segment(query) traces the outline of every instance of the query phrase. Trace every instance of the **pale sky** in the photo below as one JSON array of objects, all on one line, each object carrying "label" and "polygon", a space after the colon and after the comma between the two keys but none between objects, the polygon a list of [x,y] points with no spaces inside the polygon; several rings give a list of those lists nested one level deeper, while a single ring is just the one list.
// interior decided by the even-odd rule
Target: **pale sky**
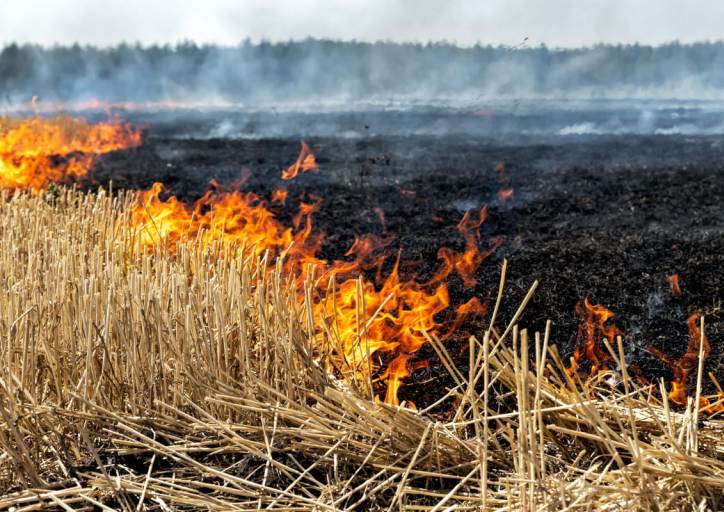
[{"label": "pale sky", "polygon": [[597,42],[659,44],[678,39],[681,43],[724,39],[724,2],[720,0],[410,0],[63,0],[0,0],[0,45],[17,42],[112,45],[120,42],[171,43],[187,40],[225,44],[235,44],[247,37],[255,41],[263,38],[274,41],[311,37],[369,41],[382,40],[423,42],[445,40],[471,46],[476,43],[518,45],[527,37],[529,47],[543,43],[556,47],[572,47],[593,44]]}]

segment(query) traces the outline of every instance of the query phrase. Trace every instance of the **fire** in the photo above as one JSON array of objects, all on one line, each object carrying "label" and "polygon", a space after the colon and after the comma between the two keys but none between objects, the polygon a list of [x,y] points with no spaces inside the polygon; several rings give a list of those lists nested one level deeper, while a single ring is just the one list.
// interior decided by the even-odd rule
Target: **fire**
[{"label": "fire", "polygon": [[[449,307],[449,297],[446,285],[433,286],[423,285],[412,279],[402,279],[399,268],[400,262],[399,254],[388,275],[384,276],[383,267],[388,258],[388,248],[393,238],[368,235],[357,238],[345,255],[354,259],[350,261],[334,261],[325,266],[325,276],[333,278],[339,282],[332,290],[320,291],[321,299],[313,306],[315,317],[319,325],[327,325],[329,331],[335,339],[343,361],[357,377],[366,378],[371,375],[373,356],[379,352],[386,354],[385,359],[393,358],[379,379],[387,384],[385,402],[398,404],[397,393],[403,379],[411,373],[406,362],[426,341],[425,334],[439,334],[444,325],[435,318]],[[374,280],[359,281],[356,276],[362,272],[374,272]]]},{"label": "fire", "polygon": [[397,395],[403,379],[409,376],[410,374],[408,363],[410,356],[406,354],[401,354],[389,364],[387,369],[381,378],[387,380],[387,388],[385,398],[386,403],[398,404]]},{"label": "fire", "polygon": [[480,235],[479,229],[487,217],[487,208],[483,207],[476,214],[471,210],[466,212],[457,227],[466,242],[466,249],[461,254],[447,247],[440,248],[438,252],[438,259],[442,261],[441,267],[432,279],[430,283],[437,283],[445,280],[454,270],[458,273],[466,287],[474,287],[476,283],[475,274],[482,262],[502,243],[498,240],[493,241],[493,247],[486,251],[481,251],[479,247]]},{"label": "fire", "polygon": [[497,179],[502,188],[498,191],[497,195],[499,202],[505,202],[511,199],[514,194],[514,188],[510,186],[511,184],[511,179],[506,170],[506,165],[504,161],[499,161],[494,168],[497,175]]},{"label": "fire", "polygon": [[[320,298],[313,305],[314,316],[319,325],[326,325],[337,341],[341,358],[354,375],[366,377],[371,374],[373,355],[379,351],[389,354],[394,358],[380,379],[387,382],[386,402],[397,403],[397,390],[409,371],[403,363],[426,342],[425,333],[439,333],[443,325],[434,318],[449,307],[448,287],[441,284],[431,289],[411,279],[401,279],[399,269],[399,257],[388,276],[382,278],[382,267],[387,255],[375,255],[376,251],[386,248],[392,240],[370,236],[357,239],[346,255],[354,257],[352,261],[327,262],[316,257],[323,236],[313,231],[312,215],[318,208],[318,203],[301,203],[292,228],[283,226],[266,207],[264,201],[254,194],[212,189],[190,207],[171,196],[163,200],[164,187],[157,182],[150,190],[140,193],[138,203],[132,214],[132,222],[138,229],[138,241],[145,247],[152,247],[160,242],[173,251],[176,242],[194,239],[206,244],[218,241],[245,243],[258,255],[268,251],[274,257],[287,249],[287,266],[304,277],[308,267],[303,263],[315,263],[327,278],[343,278],[330,292],[321,287],[322,279],[318,280]],[[377,285],[348,275],[376,269]]]},{"label": "fire", "polygon": [[259,256],[268,250],[273,258],[289,247],[288,257],[290,262],[318,263],[314,256],[322,240],[321,236],[312,234],[312,215],[318,206],[301,202],[299,212],[293,221],[294,229],[282,225],[266,207],[265,202],[256,194],[225,190],[216,185],[190,207],[173,196],[161,199],[165,189],[161,183],[155,183],[148,191],[140,192],[136,207],[132,211],[131,219],[138,232],[137,241],[144,247],[151,248],[160,242],[173,252],[177,242],[196,240],[204,244],[221,241],[248,245]]},{"label": "fire", "polygon": [[681,296],[682,292],[679,281],[679,274],[674,274],[666,277],[670,285],[673,296]]},{"label": "fire", "polygon": [[447,332],[444,336],[444,338],[448,338],[457,332],[463,323],[474,317],[482,318],[487,313],[488,309],[486,305],[481,302],[477,297],[474,297],[457,307],[454,321],[450,325]]},{"label": "fire", "polygon": [[512,198],[514,193],[514,189],[510,188],[506,188],[498,191],[498,197],[501,202],[504,202]]},{"label": "fire", "polygon": [[[652,347],[649,351],[671,367],[674,373],[674,377],[671,383],[671,389],[668,395],[669,400],[677,404],[682,405],[686,404],[687,398],[687,389],[690,374],[695,370],[698,364],[700,348],[702,351],[702,356],[705,360],[711,351],[711,347],[707,338],[702,332],[699,326],[699,313],[693,312],[686,321],[689,334],[689,340],[684,354],[677,360],[672,359],[671,357]],[[702,406],[709,405],[707,399],[702,399]]]},{"label": "fire", "polygon": [[[474,297],[451,311],[446,279],[455,271],[467,287],[475,287],[478,268],[500,243],[498,239],[486,250],[481,250],[481,228],[487,217],[487,208],[466,212],[456,227],[466,243],[463,253],[443,246],[437,254],[442,264],[431,280],[422,284],[413,276],[402,276],[399,253],[393,264],[389,258],[393,237],[358,236],[341,261],[326,261],[318,257],[324,236],[314,229],[313,218],[323,200],[309,194],[299,205],[289,227],[277,219],[264,199],[254,193],[224,188],[213,182],[210,190],[191,205],[180,201],[166,191],[161,183],[156,183],[148,190],[139,192],[130,220],[137,234],[135,240],[144,250],[160,246],[173,254],[178,243],[193,242],[204,247],[220,243],[240,246],[257,255],[267,254],[269,265],[283,254],[285,268],[303,282],[314,265],[316,291],[310,306],[315,322],[315,335],[320,341],[332,335],[336,342],[332,354],[341,364],[335,365],[348,378],[375,379],[385,384],[384,401],[397,405],[399,389],[413,370],[424,364],[413,361],[413,356],[432,334],[444,339],[455,333],[470,318],[487,314],[487,306]],[[115,118],[99,125],[65,116],[19,120],[0,118],[0,187],[40,191],[52,183],[62,183],[86,176],[100,154],[137,146],[141,141],[141,132]],[[580,319],[578,339],[568,372],[576,372],[584,358],[592,362],[591,375],[607,370],[611,357],[601,343],[604,338],[611,342],[622,333],[612,321],[614,314],[602,305],[592,305],[587,298],[575,306]],[[651,348],[675,372],[668,398],[676,404],[686,404],[688,380],[698,364],[700,348],[705,359],[712,348],[698,325],[699,314],[695,313],[688,318],[689,340],[686,351],[677,361]],[[300,173],[319,169],[310,147],[302,140],[300,154],[295,162],[281,173],[286,181]],[[720,389],[713,402],[703,396],[700,403],[702,412],[724,411],[724,394]],[[289,192],[281,187],[273,191],[268,202],[285,205]],[[673,295],[681,295],[678,273],[667,277]],[[501,183],[509,183],[503,161],[495,167]],[[497,193],[501,202],[512,197],[513,188],[503,188]],[[400,189],[401,194],[414,200],[415,190]],[[384,211],[374,209],[384,230]],[[368,281],[358,276],[374,276]]]},{"label": "fire", "polygon": [[282,172],[281,177],[284,180],[290,180],[296,177],[299,172],[318,171],[318,165],[314,155],[308,145],[303,141],[301,141],[301,148],[300,153],[295,163]]},{"label": "fire", "polygon": [[12,189],[30,189],[36,191],[45,189],[52,183],[61,183],[82,178],[91,170],[99,155],[137,146],[141,143],[141,132],[115,118],[105,123],[89,124],[84,119],[65,116],[58,116],[50,118],[35,117],[23,120],[0,118],[0,187]]},{"label": "fire", "polygon": [[[591,377],[608,370],[608,365],[612,358],[603,343],[603,338],[612,343],[615,338],[624,334],[612,321],[615,314],[602,305],[592,305],[586,297],[583,302],[576,303],[576,312],[581,317],[576,347],[567,371],[571,376],[578,371],[583,360],[592,362]],[[689,378],[698,365],[700,349],[704,360],[708,357],[711,347],[707,337],[703,335],[698,323],[699,313],[693,313],[687,320],[689,339],[686,352],[677,360],[650,346],[649,351],[673,369],[674,375],[668,395],[669,401],[684,406],[687,402],[687,389]],[[705,397],[700,398],[701,412],[712,413],[724,411],[724,393],[720,389],[712,401]],[[632,365],[628,368],[645,385],[649,384],[636,366]]]},{"label": "fire", "polygon": [[375,283],[368,281],[359,282],[356,278],[346,278],[315,306],[315,314],[318,320],[328,325],[343,353],[344,360],[354,371],[366,376],[369,372],[367,368],[372,356],[379,351],[394,355],[394,360],[379,379],[387,381],[386,402],[397,403],[397,390],[401,381],[410,372],[403,363],[426,342],[425,334],[438,334],[443,325],[435,317],[449,307],[448,287],[441,285],[432,288],[419,283],[412,279],[402,279],[399,270],[399,255],[389,275],[383,277],[382,270],[387,255],[374,256],[373,252],[389,244],[389,239],[380,239],[375,236],[357,240],[347,255],[355,254],[354,262],[333,262],[328,267],[330,273],[339,276],[364,270],[376,270]]},{"label": "fire", "polygon": [[281,188],[280,189],[276,189],[272,191],[271,198],[271,202],[275,203],[279,203],[283,205],[285,204],[288,197],[288,190]]},{"label": "fire", "polygon": [[613,312],[601,305],[592,305],[586,297],[583,302],[578,302],[575,309],[581,320],[579,325],[576,348],[571,359],[571,365],[568,370],[571,374],[576,371],[583,359],[592,362],[591,375],[595,375],[599,372],[606,370],[611,357],[603,344],[603,338],[613,344],[616,337],[623,334],[614,323],[608,322],[615,316]]},{"label": "fire", "polygon": [[[256,194],[224,190],[216,186],[190,207],[172,196],[165,198],[163,186],[157,182],[149,191],[141,192],[131,220],[138,231],[137,242],[150,249],[160,243],[172,252],[177,242],[193,240],[206,244],[218,242],[245,244],[259,255],[268,252],[272,258],[285,252],[287,269],[304,279],[309,269],[308,263],[314,263],[323,277],[316,280],[317,292],[312,308],[319,338],[330,335],[335,339],[335,352],[340,361],[340,368],[349,368],[347,378],[370,378],[384,361],[390,361],[377,379],[386,384],[385,402],[398,404],[397,392],[410,371],[408,361],[426,341],[426,334],[448,336],[468,317],[485,314],[486,308],[475,298],[458,307],[448,323],[437,318],[451,306],[447,286],[442,282],[422,283],[401,276],[399,254],[388,274],[383,271],[393,238],[370,235],[358,238],[344,256],[351,259],[328,262],[317,257],[323,237],[313,229],[312,215],[319,209],[320,199],[300,204],[291,227],[284,226]],[[457,270],[469,279],[482,258],[470,245],[478,240],[477,228],[484,222],[486,212],[482,209],[477,215],[467,214],[458,226],[469,242],[470,262],[461,256]],[[373,281],[358,279],[360,273],[374,273]],[[335,283],[332,287],[325,286],[330,279]]]},{"label": "fire", "polygon": [[[467,244],[464,253],[441,249],[443,267],[432,281],[425,283],[401,275],[399,254],[387,272],[392,237],[363,236],[357,238],[343,260],[329,262],[318,258],[324,236],[314,229],[313,214],[319,210],[322,200],[309,194],[297,206],[297,211],[289,227],[277,219],[264,199],[254,193],[224,188],[213,182],[208,192],[191,204],[180,201],[166,191],[161,183],[156,183],[148,190],[139,192],[130,219],[138,246],[148,251],[160,247],[174,254],[178,243],[192,242],[204,247],[221,244],[241,246],[257,255],[267,254],[269,265],[283,254],[285,268],[300,280],[307,279],[312,263],[322,277],[315,280],[317,293],[311,305],[319,338],[330,335],[336,339],[335,355],[347,377],[368,379],[374,375],[386,385],[385,402],[396,404],[399,388],[416,364],[409,361],[426,341],[426,335],[449,336],[468,317],[485,314],[486,308],[478,299],[472,299],[451,312],[448,289],[443,280],[455,270],[467,285],[474,286],[477,267],[491,253],[479,251],[480,229],[487,215],[487,209],[466,213],[457,227]],[[0,119],[0,186],[41,190],[52,183],[60,183],[85,176],[100,154],[140,145],[141,133],[116,119],[93,125],[64,115],[46,119],[38,117],[20,121]],[[282,173],[282,178],[291,179],[299,173],[318,169],[317,163],[308,145],[304,141],[296,162]],[[284,204],[289,192],[282,188],[272,191],[270,202]],[[360,274],[374,274],[373,280],[361,280]],[[379,209],[380,224],[385,224],[384,213]]]}]

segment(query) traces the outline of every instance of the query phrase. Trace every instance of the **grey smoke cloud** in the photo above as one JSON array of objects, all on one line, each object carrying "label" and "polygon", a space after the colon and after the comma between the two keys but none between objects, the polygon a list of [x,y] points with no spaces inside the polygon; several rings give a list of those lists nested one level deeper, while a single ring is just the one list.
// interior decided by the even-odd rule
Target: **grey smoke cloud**
[{"label": "grey smoke cloud", "polygon": [[574,47],[599,43],[639,43],[655,45],[675,40],[689,42],[721,39],[724,20],[724,3],[710,0],[443,0],[195,0],[1,0],[0,5],[0,45],[15,42],[111,45],[124,41],[145,43],[173,43],[184,40],[222,44],[235,44],[245,38],[277,41],[310,37],[373,41],[380,40],[423,42],[445,40],[463,45],[490,44],[519,45],[527,36],[529,45],[545,44],[558,47]]}]

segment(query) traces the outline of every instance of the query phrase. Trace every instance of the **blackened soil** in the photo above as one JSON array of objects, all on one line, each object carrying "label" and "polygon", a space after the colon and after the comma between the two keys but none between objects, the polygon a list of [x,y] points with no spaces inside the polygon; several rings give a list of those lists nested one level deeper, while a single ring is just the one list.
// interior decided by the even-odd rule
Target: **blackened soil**
[{"label": "blackened soil", "polygon": [[[248,172],[244,188],[268,197],[273,188],[287,187],[293,199],[310,193],[324,198],[322,210],[315,217],[315,225],[326,233],[323,257],[340,259],[357,234],[396,234],[395,246],[402,249],[402,270],[424,282],[438,266],[437,251],[442,245],[461,250],[464,244],[456,227],[465,211],[487,205],[490,213],[483,227],[482,247],[501,237],[503,244],[479,269],[477,286],[468,289],[455,277],[450,284],[452,301],[458,305],[474,295],[493,305],[503,257],[510,261],[507,285],[500,324],[511,318],[533,281],[540,280],[540,288],[519,322],[530,330],[543,330],[547,319],[553,320],[552,338],[564,355],[570,354],[576,339],[578,320],[573,307],[585,297],[616,312],[616,323],[626,335],[625,346],[630,358],[650,378],[671,378],[671,370],[647,352],[647,347],[656,347],[677,358],[689,341],[685,320],[694,311],[706,313],[706,332],[713,348],[706,367],[721,380],[724,376],[724,318],[720,309],[724,288],[724,141],[723,137],[647,136],[564,138],[508,144],[462,137],[394,137],[359,139],[309,139],[321,169],[318,174],[305,174],[290,182],[281,181],[279,172],[297,157],[299,140],[179,140],[149,136],[141,148],[106,156],[95,171],[95,182],[105,185],[112,179],[116,188],[144,188],[160,180],[174,193],[189,201],[200,196],[212,177],[225,184]],[[431,359],[431,368],[418,371],[400,393],[402,398],[412,398],[419,406],[431,402],[449,383],[430,350],[423,348],[419,357]],[[679,273],[683,295],[672,295],[666,276]],[[460,368],[464,368],[463,341],[448,340],[452,352],[460,355]],[[479,335],[485,325],[482,321],[466,326],[466,332]],[[514,188],[511,200],[498,199],[499,189]],[[277,209],[280,219],[289,220],[295,208],[285,211]],[[384,212],[386,227],[382,226],[376,207]]]}]

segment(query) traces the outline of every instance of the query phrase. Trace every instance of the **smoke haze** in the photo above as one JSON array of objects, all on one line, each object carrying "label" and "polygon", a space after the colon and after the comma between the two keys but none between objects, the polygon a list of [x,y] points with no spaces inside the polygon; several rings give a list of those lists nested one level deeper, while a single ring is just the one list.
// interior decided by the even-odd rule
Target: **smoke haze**
[{"label": "smoke haze", "polygon": [[[707,1],[642,0],[536,1],[328,0],[208,0],[203,3],[166,0],[66,0],[6,0],[0,3],[0,112],[27,110],[35,97],[41,107],[57,105],[71,110],[90,101],[125,102],[160,104],[244,112],[244,116],[195,116],[208,136],[253,136],[309,132],[351,135],[391,132],[448,133],[455,130],[478,134],[540,132],[569,136],[633,133],[724,133],[724,43],[717,42],[724,17],[724,4]],[[359,113],[411,108],[417,111],[402,116],[370,117]],[[350,116],[324,115],[325,110],[351,112]],[[319,114],[313,120],[303,115],[313,110]]]},{"label": "smoke haze", "polygon": [[538,99],[590,100],[595,99],[722,99],[724,88],[724,43],[685,45],[675,43],[657,47],[634,45],[602,45],[581,49],[517,48],[479,46],[464,48],[445,43],[419,44],[345,42],[310,39],[298,42],[256,44],[249,41],[236,46],[225,47],[187,43],[176,46],[121,45],[110,48],[71,46],[47,48],[33,45],[9,45],[0,52],[0,106],[26,104],[35,96],[46,102],[79,102],[91,100],[146,102],[170,101],[212,105],[233,105],[248,108],[311,103],[340,103],[348,106],[365,102],[452,102],[473,104],[482,101]]},{"label": "smoke haze", "polygon": [[542,43],[555,47],[577,47],[603,43],[635,43],[657,45],[678,40],[686,43],[719,39],[724,18],[724,3],[708,0],[551,0],[541,1],[519,0],[273,0],[207,0],[200,2],[169,0],[3,0],[0,4],[0,44],[17,43],[114,45],[123,42],[150,44],[186,41],[232,45],[243,39],[281,41],[310,37],[348,40],[421,42],[448,40],[462,45],[487,44],[517,46],[525,37],[534,47]]}]

